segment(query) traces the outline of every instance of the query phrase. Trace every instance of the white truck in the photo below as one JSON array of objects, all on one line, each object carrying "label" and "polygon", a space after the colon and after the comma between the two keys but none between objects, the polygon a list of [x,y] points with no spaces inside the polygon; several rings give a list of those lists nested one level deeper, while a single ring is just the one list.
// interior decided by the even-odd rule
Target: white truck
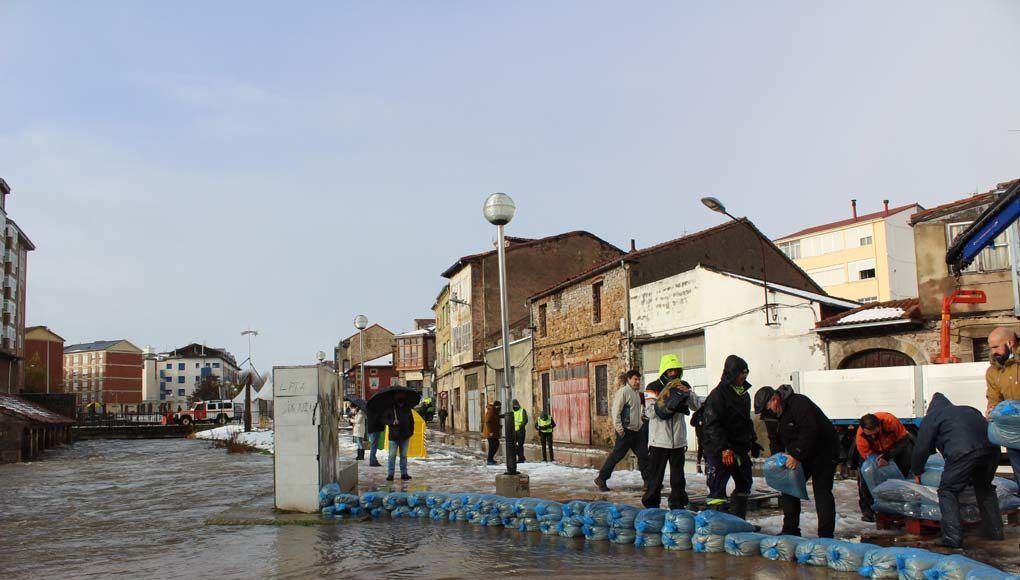
[{"label": "white truck", "polygon": [[175,413],[174,420],[176,423],[187,426],[193,423],[210,422],[214,422],[222,425],[234,420],[241,415],[235,408],[233,401],[229,400],[218,400],[216,401],[201,401],[194,403],[190,409]]}]

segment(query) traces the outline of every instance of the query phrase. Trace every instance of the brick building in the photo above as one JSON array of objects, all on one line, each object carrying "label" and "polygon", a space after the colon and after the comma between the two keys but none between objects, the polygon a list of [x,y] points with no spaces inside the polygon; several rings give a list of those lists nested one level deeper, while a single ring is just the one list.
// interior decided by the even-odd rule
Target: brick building
[{"label": "brick building", "polygon": [[0,177],[0,224],[3,234],[3,254],[2,258],[4,274],[3,287],[2,320],[0,327],[0,392],[17,393],[22,389],[24,382],[25,327],[27,275],[27,257],[29,251],[35,250],[35,246],[15,222],[8,217],[6,211],[6,198],[11,192],[9,185]]},{"label": "brick building", "polygon": [[359,364],[347,371],[345,376],[351,391],[344,396],[361,398],[363,388],[365,401],[380,391],[391,386],[396,375],[393,365],[393,353],[364,362],[364,385],[360,381],[363,366]]},{"label": "brick building", "polygon": [[64,348],[64,381],[68,391],[79,396],[79,404],[86,405],[93,403],[113,405],[112,411],[121,405],[142,403],[143,397],[142,391],[143,371],[143,351],[129,341],[122,340],[102,341],[72,345]]},{"label": "brick building", "polygon": [[[496,250],[486,252],[463,257],[441,274],[450,281],[448,294],[441,293],[435,307],[439,330],[443,337],[449,332],[449,338],[436,346],[441,355],[436,390],[441,402],[449,405],[451,426],[456,430],[480,431],[482,413],[489,397],[485,394],[485,386],[496,383],[484,361],[485,351],[501,341],[501,324],[498,259]],[[621,250],[588,232],[576,231],[539,239],[507,238],[506,258],[507,266],[509,319],[511,340],[519,339],[530,333],[531,322],[526,300],[534,293],[623,254]]]},{"label": "brick building", "polygon": [[26,375],[24,388],[25,392],[50,393],[65,393],[64,386],[63,357],[64,339],[44,326],[34,326],[25,329],[25,353]]},{"label": "brick building", "polygon": [[388,355],[392,356],[394,333],[378,324],[373,324],[360,333],[355,333],[341,340],[339,344],[334,350],[334,362],[335,368],[341,369],[345,377],[352,377],[343,387],[344,396],[354,396],[355,391],[354,386],[361,384],[361,374],[349,375],[348,370],[353,369],[359,373],[362,360],[362,351],[361,335],[363,332],[364,346],[364,360],[369,361]]}]

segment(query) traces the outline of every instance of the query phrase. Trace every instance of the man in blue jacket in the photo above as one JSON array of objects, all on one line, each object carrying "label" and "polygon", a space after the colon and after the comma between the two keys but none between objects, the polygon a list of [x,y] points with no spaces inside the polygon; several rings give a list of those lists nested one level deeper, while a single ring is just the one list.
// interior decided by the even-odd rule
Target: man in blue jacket
[{"label": "man in blue jacket", "polygon": [[919,482],[929,456],[938,450],[945,459],[945,466],[938,489],[942,536],[935,542],[938,546],[956,549],[962,548],[963,530],[960,512],[959,497],[966,487],[973,486],[982,522],[982,536],[992,540],[1003,540],[1003,531],[998,499],[992,482],[998,465],[999,447],[990,443],[987,434],[987,422],[979,410],[970,407],[953,405],[942,393],[934,393],[920,428],[911,461],[912,470]]}]

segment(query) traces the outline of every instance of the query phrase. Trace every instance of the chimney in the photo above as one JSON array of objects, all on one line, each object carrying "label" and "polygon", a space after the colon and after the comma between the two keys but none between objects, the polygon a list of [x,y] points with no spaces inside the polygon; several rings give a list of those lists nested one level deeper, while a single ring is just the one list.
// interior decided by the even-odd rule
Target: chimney
[{"label": "chimney", "polygon": [[884,208],[884,215],[888,216],[889,212],[889,201],[890,200],[887,199],[883,200]]},{"label": "chimney", "polygon": [[858,219],[857,210],[857,200],[852,198],[851,202],[853,217],[855,221]]},{"label": "chimney", "polygon": [[635,239],[631,239],[630,242],[630,252],[635,252],[636,250],[636,241]]}]

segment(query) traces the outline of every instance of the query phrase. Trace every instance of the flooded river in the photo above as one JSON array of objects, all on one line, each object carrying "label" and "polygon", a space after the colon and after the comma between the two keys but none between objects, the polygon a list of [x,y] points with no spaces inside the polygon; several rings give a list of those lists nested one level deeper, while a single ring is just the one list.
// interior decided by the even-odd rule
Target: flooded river
[{"label": "flooded river", "polygon": [[157,440],[149,441],[87,441],[50,452],[40,462],[0,466],[0,578],[166,578],[186,576],[225,578],[477,578],[489,576],[612,578],[683,574],[703,578],[750,578],[827,577],[827,571],[762,560],[646,549],[484,528],[462,523],[383,521],[360,524],[308,526],[206,526],[205,519],[258,496],[256,503],[271,503],[273,457],[256,454],[231,455],[204,442],[189,440]]}]

